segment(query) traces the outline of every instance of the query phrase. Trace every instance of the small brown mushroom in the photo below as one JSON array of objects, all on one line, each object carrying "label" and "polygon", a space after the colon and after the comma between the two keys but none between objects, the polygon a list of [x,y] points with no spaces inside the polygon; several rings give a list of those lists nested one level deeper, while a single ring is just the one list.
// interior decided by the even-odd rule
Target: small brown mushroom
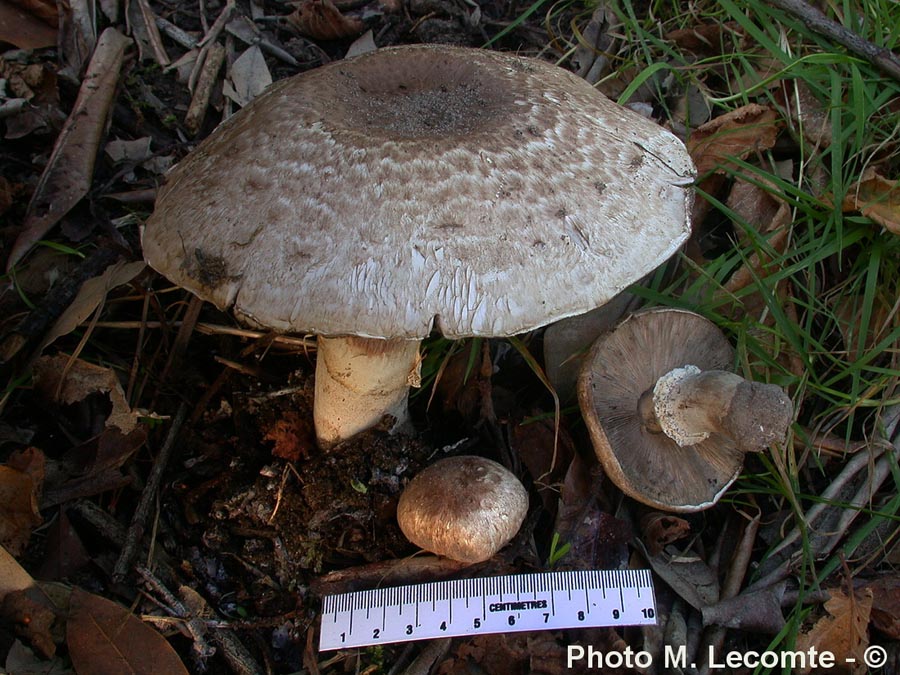
[{"label": "small brown mushroom", "polygon": [[732,372],[733,351],[725,337],[713,323],[694,313],[676,309],[655,309],[634,314],[593,345],[579,378],[579,402],[597,455],[610,479],[629,496],[655,507],[672,511],[698,511],[712,506],[739,475],[745,452],[759,451],[785,440],[793,413],[791,400],[779,386],[748,381]]},{"label": "small brown mushroom", "polygon": [[428,467],[412,479],[400,497],[397,512],[399,526],[409,541],[426,550],[461,562],[474,563],[488,560],[516,535],[527,513],[528,505],[527,492],[515,475],[498,463],[478,456],[459,456],[443,459]]}]

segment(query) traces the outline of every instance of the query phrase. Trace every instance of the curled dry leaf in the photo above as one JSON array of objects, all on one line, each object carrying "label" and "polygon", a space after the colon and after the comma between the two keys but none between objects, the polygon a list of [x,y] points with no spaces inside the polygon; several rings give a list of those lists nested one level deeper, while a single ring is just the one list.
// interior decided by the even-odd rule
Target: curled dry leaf
[{"label": "curled dry leaf", "polygon": [[655,511],[646,514],[642,517],[640,525],[643,539],[649,553],[654,556],[660,553],[667,545],[683,538],[690,533],[690,525],[686,520],[666,513]]},{"label": "curled dry leaf", "polygon": [[55,653],[56,646],[51,631],[56,618],[55,612],[34,598],[41,596],[35,589],[27,589],[6,594],[0,607],[0,616],[14,625],[17,635],[27,639],[34,648],[45,658],[51,658]]},{"label": "curled dry leaf", "polygon": [[863,174],[860,179],[848,192],[843,202],[842,207],[845,212],[852,211],[858,211],[895,234],[900,234],[900,186],[896,180],[891,180],[881,175],[874,168],[869,168]]},{"label": "curled dry leaf", "polygon": [[40,484],[43,480],[43,454],[32,448],[30,454],[35,457],[40,454],[40,460],[35,459],[33,466],[25,469],[35,468],[35,477],[27,470],[22,470],[8,465],[0,466],[0,542],[12,555],[17,556],[24,552],[33,528],[42,522],[39,510],[39,498]]},{"label": "curled dry leaf", "polygon": [[890,575],[868,583],[864,586],[873,592],[873,602],[871,614],[871,621],[873,626],[891,639],[900,640],[900,577]]},{"label": "curled dry leaf", "polygon": [[72,208],[79,202],[89,189],[93,178],[93,170],[100,140],[105,130],[126,48],[132,41],[111,27],[102,34],[89,66],[74,106],[59,135],[50,158],[29,205],[23,229],[11,249],[7,263],[7,271]]},{"label": "curled dry leaf", "polygon": [[188,671],[167,641],[155,630],[148,626],[122,606],[93,594],[75,588],[72,592],[70,606],[71,612],[66,629],[66,638],[72,663],[79,675],[120,675],[125,672],[134,675],[156,675],[163,672],[169,675],[188,675]]},{"label": "curled dry leaf", "polygon": [[330,0],[304,0],[293,13],[287,16],[286,20],[301,33],[312,38],[320,40],[333,40],[358,36],[364,32],[365,26],[361,20],[343,15]]},{"label": "curled dry leaf", "polygon": [[90,395],[98,392],[108,394],[112,409],[106,421],[106,428],[114,427],[126,435],[132,432],[137,426],[136,415],[131,411],[118,378],[113,370],[92,364],[79,359],[72,360],[68,355],[61,354],[50,357],[42,357],[34,363],[35,387],[48,400],[63,404],[69,404],[81,401]]},{"label": "curled dry leaf", "polygon": [[692,132],[687,144],[688,149],[700,176],[713,171],[724,172],[723,165],[727,165],[732,158],[744,158],[753,153],[770,148],[774,145],[780,126],[777,112],[770,107],[757,104],[749,104],[716,118]]},{"label": "curled dry leaf", "polygon": [[[873,602],[873,592],[871,588],[866,588],[849,596],[840,590],[830,590],[831,597],[824,605],[827,615],[820,618],[809,631],[798,636],[796,645],[798,651],[806,652],[814,647],[820,653],[827,651],[833,653],[836,664],[847,664],[850,675],[863,675],[867,670],[863,656],[869,644],[867,629]],[[810,668],[797,671],[801,673],[810,673]]]}]

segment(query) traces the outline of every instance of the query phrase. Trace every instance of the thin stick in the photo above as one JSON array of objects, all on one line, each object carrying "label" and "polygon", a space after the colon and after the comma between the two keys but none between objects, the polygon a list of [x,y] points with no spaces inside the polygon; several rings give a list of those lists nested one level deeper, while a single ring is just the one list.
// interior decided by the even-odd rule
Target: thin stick
[{"label": "thin stick", "polygon": [[[316,350],[316,338],[296,337],[288,335],[273,335],[268,332],[202,322],[198,322],[195,326],[196,332],[207,335],[227,335],[250,339],[271,338],[273,343],[302,347],[307,350]],[[97,321],[96,328],[102,328],[136,330],[141,328],[152,329],[157,329],[165,327],[181,327],[182,321],[176,321],[165,325],[159,321]]]},{"label": "thin stick", "polygon": [[162,480],[162,475],[174,448],[176,439],[188,413],[188,407],[186,403],[181,403],[163,445],[155,461],[128,530],[122,550],[114,568],[113,579],[119,582],[123,581],[136,554],[146,528],[146,524],[149,518],[150,510]]},{"label": "thin stick", "polygon": [[199,658],[204,660],[212,656],[215,652],[206,639],[207,628],[203,619],[194,616],[187,608],[182,601],[178,598],[147,568],[137,565],[135,568],[148,586],[162,598],[170,612],[180,619],[192,638],[194,651]]},{"label": "thin stick", "polygon": [[[745,577],[751,558],[753,549],[762,516],[758,515],[746,522],[741,538],[740,543],[732,558],[720,595],[720,601],[733,598],[738,595],[742,583]],[[727,628],[716,626],[709,629],[704,636],[706,643],[712,650],[713,655],[721,653],[727,632]],[[700,675],[708,675],[711,665],[705,657],[699,670]]]},{"label": "thin stick", "polygon": [[854,33],[835,21],[824,15],[821,11],[802,0],[769,0],[770,3],[797,17],[810,29],[842,45],[852,52],[877,66],[883,72],[896,80],[900,80],[900,59],[891,50],[878,46]]}]

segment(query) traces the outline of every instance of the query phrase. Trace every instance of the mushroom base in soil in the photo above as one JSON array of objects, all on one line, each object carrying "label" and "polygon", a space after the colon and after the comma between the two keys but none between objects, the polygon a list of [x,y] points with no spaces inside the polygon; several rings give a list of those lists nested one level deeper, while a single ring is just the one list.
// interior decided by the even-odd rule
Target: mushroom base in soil
[{"label": "mushroom base in soil", "polygon": [[697,511],[714,505],[740,473],[745,455],[785,441],[793,415],[792,401],[779,386],[749,381],[727,370],[733,362],[733,352],[724,335],[709,320],[690,312],[673,309],[655,309],[634,314],[592,346],[579,380],[579,403],[597,455],[607,475],[627,495],[650,506],[671,511]]},{"label": "mushroom base in soil", "polygon": [[394,417],[393,432],[408,428],[409,419],[407,402],[409,387],[419,385],[419,340],[384,340],[355,337],[329,337],[319,336],[317,340],[317,355],[313,417],[319,445],[326,448],[378,424],[385,415]]}]

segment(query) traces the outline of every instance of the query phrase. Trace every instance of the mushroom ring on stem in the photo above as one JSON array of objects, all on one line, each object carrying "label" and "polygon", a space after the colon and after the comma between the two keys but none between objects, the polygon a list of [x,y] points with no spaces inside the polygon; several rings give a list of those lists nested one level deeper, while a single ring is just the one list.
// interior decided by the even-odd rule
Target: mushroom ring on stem
[{"label": "mushroom ring on stem", "polygon": [[483,50],[430,44],[379,50],[324,66],[279,82],[223,123],[169,174],[141,236],[146,260],[163,275],[249,324],[281,332],[311,333],[321,337],[314,418],[319,444],[328,448],[391,415],[403,425],[409,384],[417,378],[419,342],[437,328],[446,338],[510,336],[591,310],[669,258],[688,237],[694,166],[681,141],[658,125],[614,103],[572,73],[541,61]]},{"label": "mushroom ring on stem", "polygon": [[744,455],[785,441],[793,413],[792,401],[779,386],[748,381],[730,371],[734,353],[722,332],[711,322],[695,313],[674,309],[654,309],[634,314],[593,345],[579,378],[579,402],[597,455],[607,475],[623,492],[641,502],[668,511],[697,511],[713,506],[741,472]]},{"label": "mushroom ring on stem", "polygon": [[426,550],[464,563],[475,563],[487,560],[513,539],[524,521],[528,508],[528,496],[524,487],[514,474],[498,463],[478,456],[458,456],[443,459],[426,468],[412,479],[401,495],[397,511],[398,524],[409,541]]}]

